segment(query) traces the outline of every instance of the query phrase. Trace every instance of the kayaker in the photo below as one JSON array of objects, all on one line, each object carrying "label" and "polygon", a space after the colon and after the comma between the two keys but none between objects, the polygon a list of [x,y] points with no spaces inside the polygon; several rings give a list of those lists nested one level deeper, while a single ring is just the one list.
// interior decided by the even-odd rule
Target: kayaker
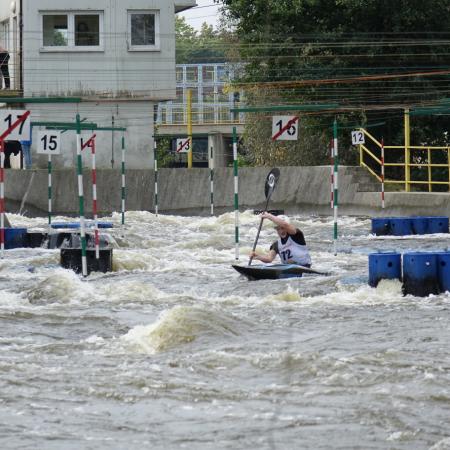
[{"label": "kayaker", "polygon": [[255,252],[251,252],[250,256],[254,259],[267,263],[271,263],[278,254],[283,264],[296,264],[311,268],[311,258],[305,240],[303,232],[290,223],[290,219],[286,216],[275,216],[267,212],[261,214],[262,218],[271,220],[275,225],[278,236],[278,240],[272,244],[267,254],[258,254]]}]

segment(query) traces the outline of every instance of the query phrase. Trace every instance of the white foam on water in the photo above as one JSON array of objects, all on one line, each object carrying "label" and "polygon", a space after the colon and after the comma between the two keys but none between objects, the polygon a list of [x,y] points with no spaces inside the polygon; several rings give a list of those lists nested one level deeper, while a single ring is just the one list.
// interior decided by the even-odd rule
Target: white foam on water
[{"label": "white foam on water", "polygon": [[121,339],[123,343],[127,344],[132,351],[147,353],[151,354],[164,351],[192,342],[202,336],[211,335],[219,335],[223,337],[237,335],[240,324],[238,320],[219,311],[211,308],[206,309],[195,306],[177,306],[168,310],[164,311],[156,322],[150,325],[139,325],[134,327],[125,335]]},{"label": "white foam on water", "polygon": [[435,444],[433,446],[429,447],[429,450],[450,450],[450,437],[446,437]]}]

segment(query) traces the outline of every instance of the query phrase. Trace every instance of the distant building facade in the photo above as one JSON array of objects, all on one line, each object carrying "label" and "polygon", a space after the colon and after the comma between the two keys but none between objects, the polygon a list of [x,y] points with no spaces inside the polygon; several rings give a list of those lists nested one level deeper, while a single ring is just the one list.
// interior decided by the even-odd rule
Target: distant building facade
[{"label": "distant building facade", "polygon": [[[175,13],[197,5],[194,0],[79,0],[75,3],[71,0],[0,0],[0,43],[10,51],[11,89],[24,97],[37,97],[82,98],[82,103],[27,103],[19,106],[32,112],[32,122],[73,121],[78,112],[84,121],[96,123],[102,127],[127,127],[126,142],[129,168],[153,167],[154,106],[160,101],[176,98],[175,56]],[[110,167],[120,161],[121,134],[117,132],[97,132],[97,163],[99,167]],[[75,164],[75,139],[72,131],[63,134],[61,157],[55,158],[55,166],[70,167]],[[40,167],[46,165],[46,158],[35,154],[37,127],[33,127],[32,142],[33,165]]]},{"label": "distant building facade", "polygon": [[[236,126],[241,132],[244,121],[244,115],[230,111],[232,108],[240,106],[244,101],[243,92],[232,88],[232,81],[237,75],[240,67],[235,65],[223,63],[211,63],[207,64],[181,64],[176,66],[176,99],[158,104],[157,122],[158,134],[173,136],[173,148],[174,150],[176,137],[181,137],[186,135],[188,117],[187,110],[187,93],[191,90],[192,106],[192,122],[194,134],[194,161],[201,165],[208,161],[208,149],[213,146],[223,166],[232,158],[230,152],[232,128]],[[185,156],[179,155],[180,161],[184,161]]]}]

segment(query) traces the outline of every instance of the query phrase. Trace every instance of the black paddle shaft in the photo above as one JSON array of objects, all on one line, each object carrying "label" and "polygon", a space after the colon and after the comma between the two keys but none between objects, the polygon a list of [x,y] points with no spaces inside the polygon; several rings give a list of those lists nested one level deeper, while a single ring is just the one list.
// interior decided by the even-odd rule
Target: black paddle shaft
[{"label": "black paddle shaft", "polygon": [[[274,190],[280,175],[280,172],[278,168],[273,168],[269,173],[266,179],[265,187],[266,203],[263,213],[267,211],[270,198]],[[254,252],[256,248],[259,237],[262,227],[264,218],[262,216],[261,218],[257,233],[256,238],[253,245],[252,252]],[[250,257],[248,266],[250,266],[254,257]]]}]

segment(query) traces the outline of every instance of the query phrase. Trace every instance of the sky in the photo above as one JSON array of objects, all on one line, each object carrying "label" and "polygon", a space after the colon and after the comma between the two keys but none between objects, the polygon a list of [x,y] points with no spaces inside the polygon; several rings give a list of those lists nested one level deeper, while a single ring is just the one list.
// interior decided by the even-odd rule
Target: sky
[{"label": "sky", "polygon": [[195,28],[199,30],[203,22],[207,22],[207,23],[216,27],[217,25],[218,13],[219,5],[214,4],[213,0],[195,0],[198,6],[190,9],[178,15],[184,16],[188,24]]}]

